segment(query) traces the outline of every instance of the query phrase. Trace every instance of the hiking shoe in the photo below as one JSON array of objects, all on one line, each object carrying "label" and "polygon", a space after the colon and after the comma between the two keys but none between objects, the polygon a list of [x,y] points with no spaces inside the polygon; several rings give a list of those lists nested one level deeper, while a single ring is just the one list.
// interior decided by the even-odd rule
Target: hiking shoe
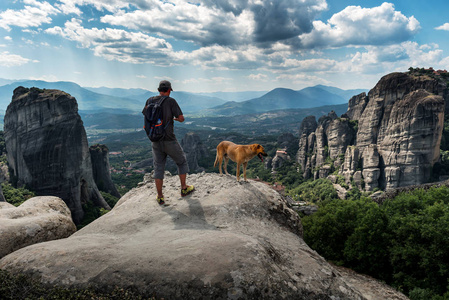
[{"label": "hiking shoe", "polygon": [[182,189],[181,190],[181,196],[183,197],[188,195],[192,193],[195,189],[193,185],[189,186],[186,187],[188,188]]},{"label": "hiking shoe", "polygon": [[157,201],[159,205],[164,205],[165,203],[164,197],[163,196],[161,197],[157,197],[156,200]]}]

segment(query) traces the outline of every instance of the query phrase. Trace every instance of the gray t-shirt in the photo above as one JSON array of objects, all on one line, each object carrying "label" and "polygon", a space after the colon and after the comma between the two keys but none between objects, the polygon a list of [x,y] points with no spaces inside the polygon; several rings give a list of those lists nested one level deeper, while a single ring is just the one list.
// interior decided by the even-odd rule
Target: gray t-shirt
[{"label": "gray t-shirt", "polygon": [[[163,113],[163,124],[168,124],[165,130],[166,134],[163,140],[168,141],[172,140],[176,140],[176,137],[174,133],[174,122],[173,117],[177,118],[183,114],[176,100],[168,96],[164,101],[162,105]],[[155,96],[149,98],[146,102],[145,107],[151,102],[157,102],[160,98],[166,96]]]}]

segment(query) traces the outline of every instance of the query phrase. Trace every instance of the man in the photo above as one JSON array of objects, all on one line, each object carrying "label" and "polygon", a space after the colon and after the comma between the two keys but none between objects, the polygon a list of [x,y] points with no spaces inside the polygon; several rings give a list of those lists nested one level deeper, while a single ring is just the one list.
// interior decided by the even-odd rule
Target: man
[{"label": "man", "polygon": [[155,182],[157,190],[157,202],[161,205],[165,204],[164,196],[162,191],[164,174],[167,155],[171,157],[177,166],[181,185],[181,196],[186,196],[194,191],[194,185],[186,185],[186,176],[189,170],[185,154],[174,134],[174,120],[181,122],[184,122],[184,116],[176,100],[170,97],[170,94],[173,90],[169,81],[164,80],[159,83],[158,90],[160,94],[159,96],[152,97],[147,100],[145,107],[150,103],[160,100],[161,97],[166,97],[162,104],[163,124],[167,124],[164,138],[160,141],[152,143],[154,174]]}]

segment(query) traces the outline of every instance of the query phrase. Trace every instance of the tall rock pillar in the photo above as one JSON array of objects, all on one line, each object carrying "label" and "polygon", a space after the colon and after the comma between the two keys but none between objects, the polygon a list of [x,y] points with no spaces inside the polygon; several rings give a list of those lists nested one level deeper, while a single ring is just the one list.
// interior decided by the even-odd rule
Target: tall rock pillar
[{"label": "tall rock pillar", "polygon": [[82,204],[92,201],[96,206],[110,209],[98,190],[93,178],[91,161],[86,134],[82,121],[78,113],[78,106],[75,98],[64,92],[57,90],[43,90],[36,88],[30,88],[19,87],[14,90],[12,101],[8,106],[4,120],[4,132],[8,163],[12,167],[13,176],[12,180],[17,182],[17,186],[26,186],[39,195],[51,195],[59,197],[65,201],[72,213],[72,217],[75,223],[80,223],[84,215]]}]

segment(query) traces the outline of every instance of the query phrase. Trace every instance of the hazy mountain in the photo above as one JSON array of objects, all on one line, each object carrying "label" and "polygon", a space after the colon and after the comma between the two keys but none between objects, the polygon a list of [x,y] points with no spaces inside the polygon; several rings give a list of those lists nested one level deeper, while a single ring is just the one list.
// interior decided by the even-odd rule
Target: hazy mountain
[{"label": "hazy mountain", "polygon": [[[173,91],[170,96],[174,98],[178,103],[184,113],[197,113],[198,111],[214,107],[220,105],[224,104],[226,101],[219,98],[207,96],[191,93],[179,91]],[[141,96],[145,99],[145,100],[152,96],[159,95],[155,92],[148,92]]]},{"label": "hazy mountain", "polygon": [[242,92],[224,92],[202,93],[198,93],[198,94],[211,97],[216,97],[222,99],[226,101],[230,101],[241,102],[247,100],[252,99],[256,97],[260,97],[266,94],[268,92],[266,91],[246,91]]},{"label": "hazy mountain", "polygon": [[367,92],[370,90],[366,89],[356,89],[344,90],[334,87],[321,85],[317,85],[314,87],[322,89],[329,92],[340,96],[348,101],[352,96],[357,95],[363,92],[369,93]]},{"label": "hazy mountain", "polygon": [[134,99],[112,96],[96,93],[81,87],[77,84],[70,82],[51,82],[30,80],[28,81],[16,82],[9,84],[0,87],[0,109],[6,109],[11,100],[14,89],[19,86],[30,87],[37,87],[43,89],[57,89],[68,93],[77,99],[79,110],[97,110],[105,108],[119,108],[137,111],[136,110],[142,109],[142,102]]},{"label": "hazy mountain", "polygon": [[84,88],[96,93],[113,96],[120,97],[124,97],[135,98],[140,99],[141,96],[149,92],[149,90],[137,88],[132,88],[128,89],[118,88],[98,87],[99,88],[88,87],[84,87]]},{"label": "hazy mountain", "polygon": [[[146,100],[151,96],[157,95],[158,93],[142,89],[134,89],[96,88],[84,88],[73,82],[57,82],[35,81],[34,80],[14,82],[0,87],[0,110],[5,110],[11,101],[13,90],[19,86],[30,87],[36,87],[44,89],[57,89],[68,93],[75,97],[78,103],[79,110],[92,113],[106,110],[110,113],[115,114],[120,113],[141,112]],[[171,95],[178,101],[184,113],[191,113],[208,108],[223,104],[226,101],[215,97],[204,96],[183,92],[174,92]]]},{"label": "hazy mountain", "polygon": [[[177,100],[184,114],[200,116],[211,115],[236,115],[260,113],[275,110],[317,107],[327,105],[346,104],[351,96],[366,90],[344,90],[327,86],[319,85],[296,91],[291,89],[277,88],[267,93],[263,92],[235,92],[193,93],[178,91],[172,92],[171,96]],[[84,116],[96,114],[100,112],[106,116],[121,114],[131,114],[141,112],[146,99],[159,93],[143,89],[133,88],[129,89],[100,87],[101,88],[84,88],[73,82],[51,82],[31,80],[15,81],[0,79],[0,83],[8,83],[0,87],[0,111],[5,110],[12,99],[13,90],[19,86],[30,87],[36,87],[44,89],[57,89],[69,93],[77,99],[78,105]],[[116,121],[116,117],[110,117],[110,121],[105,120],[106,124]],[[234,101],[225,101],[232,98]],[[130,120],[123,125],[129,124]],[[251,100],[243,100],[246,98]]]},{"label": "hazy mountain", "polygon": [[291,89],[279,88],[273,90],[260,97],[241,102],[232,101],[216,107],[200,112],[204,115],[237,115],[264,112],[275,110],[287,109],[308,108],[330,105],[344,104],[348,102],[348,100],[339,95],[327,91],[318,87],[309,87],[299,91],[295,91]]}]

